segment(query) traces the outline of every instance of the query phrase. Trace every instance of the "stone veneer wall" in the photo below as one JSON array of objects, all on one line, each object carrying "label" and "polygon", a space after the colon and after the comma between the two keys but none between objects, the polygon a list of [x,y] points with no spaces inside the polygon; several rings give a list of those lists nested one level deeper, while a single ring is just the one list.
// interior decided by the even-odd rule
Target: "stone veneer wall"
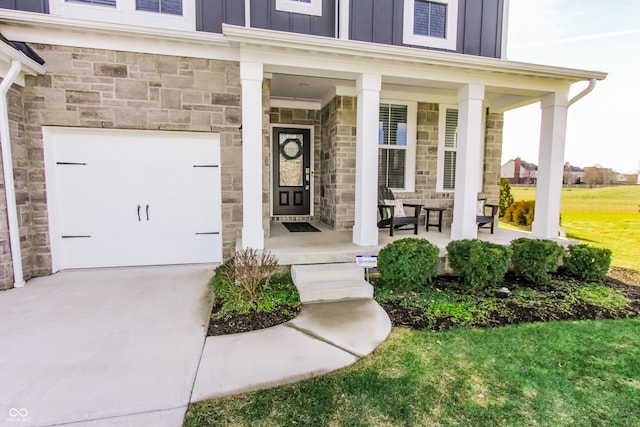
[{"label": "stone veneer wall", "polygon": [[263,130],[263,157],[262,180],[262,187],[263,201],[262,213],[264,237],[270,236],[270,185],[269,177],[271,160],[270,113],[271,80],[265,79],[262,86]]},{"label": "stone veneer wall", "polygon": [[502,152],[503,133],[504,117],[503,113],[487,113],[485,135],[484,160],[485,158],[483,172],[484,176],[482,197],[486,197],[489,203],[498,204],[500,197],[501,156]]},{"label": "stone veneer wall", "polygon": [[[284,108],[276,108],[274,107],[270,109],[270,122],[272,125],[277,124],[297,126],[295,125],[313,126],[313,169],[314,173],[313,184],[314,186],[313,191],[314,199],[313,197],[314,210],[309,217],[304,217],[305,221],[320,217],[320,196],[321,178],[320,180],[322,146],[321,145],[322,138],[321,129],[321,112],[318,110],[311,110]],[[293,216],[275,217],[276,220],[280,219],[289,221],[303,218]]]},{"label": "stone veneer wall", "polygon": [[336,96],[322,109],[322,151],[320,156],[322,160],[320,182],[320,213],[321,221],[336,230],[349,230],[354,227],[355,205],[356,128],[357,124],[356,105],[356,98],[347,96]]},{"label": "stone veneer wall", "polygon": [[[19,231],[20,235],[24,280],[34,277],[33,254],[34,231],[29,189],[31,180],[43,180],[43,175],[37,173],[30,173],[30,157],[32,156],[24,136],[25,117],[24,113],[23,88],[13,84],[7,94],[10,138],[11,142]],[[13,286],[13,273],[12,256],[10,246],[5,186],[3,178],[0,178],[2,185],[0,189],[0,289],[7,289]],[[39,238],[46,237],[46,228],[43,236],[39,234]],[[43,218],[46,226],[46,211]],[[4,173],[0,163],[0,174]]]},{"label": "stone veneer wall", "polygon": [[[235,249],[236,236],[242,225],[242,187],[241,102],[241,85],[239,75],[239,63],[234,62],[39,44],[31,45],[46,62],[47,74],[28,79],[24,92],[26,123],[25,128],[31,162],[29,172],[35,179],[30,185],[31,211],[46,218],[46,206],[42,141],[42,126],[65,126],[99,128],[209,132],[220,133],[221,152],[223,244],[226,257]],[[33,256],[38,260],[34,269],[34,275],[43,275],[51,272],[50,250],[45,221],[35,235],[38,242],[47,239],[42,245],[34,246]]]}]

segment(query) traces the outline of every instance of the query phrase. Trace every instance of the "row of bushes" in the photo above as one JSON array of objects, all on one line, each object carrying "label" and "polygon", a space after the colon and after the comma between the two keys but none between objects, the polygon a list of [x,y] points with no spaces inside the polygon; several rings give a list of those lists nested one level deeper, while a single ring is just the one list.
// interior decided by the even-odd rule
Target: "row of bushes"
[{"label": "row of bushes", "polygon": [[[474,239],[453,241],[447,245],[448,258],[451,267],[459,275],[462,285],[473,291],[500,284],[511,266],[516,276],[533,283],[546,284],[551,280],[551,275],[557,272],[560,265],[564,265],[568,274],[581,279],[592,279],[601,280],[607,275],[611,261],[611,250],[582,244],[572,245],[567,250],[552,240],[519,238],[506,246]],[[378,269],[384,282],[400,290],[416,290],[428,283],[438,274],[439,248],[425,239],[409,238],[396,241],[383,248],[378,255]]]}]

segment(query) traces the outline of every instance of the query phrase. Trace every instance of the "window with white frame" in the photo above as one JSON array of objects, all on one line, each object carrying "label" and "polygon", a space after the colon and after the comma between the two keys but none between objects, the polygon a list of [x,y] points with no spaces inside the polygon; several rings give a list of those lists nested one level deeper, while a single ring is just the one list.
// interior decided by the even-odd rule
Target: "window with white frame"
[{"label": "window with white frame", "polygon": [[318,16],[322,16],[322,0],[276,0],[276,10],[287,12]]},{"label": "window with white frame", "polygon": [[[441,104],[439,111],[439,124],[438,163],[437,180],[436,187],[438,192],[451,192],[455,190],[456,168],[458,140],[458,109],[454,106]],[[483,169],[484,161],[484,137],[481,142],[480,149],[478,176],[478,192],[482,192],[484,173]],[[482,135],[484,135],[484,125],[486,117],[483,111],[482,121],[483,125]]]},{"label": "window with white frame", "polygon": [[83,19],[108,23],[152,27],[160,29],[170,29],[195,31],[195,2],[191,0],[49,0],[50,15],[78,19]]},{"label": "window with white frame", "polygon": [[417,107],[416,103],[392,102],[381,102],[379,109],[379,128],[378,132],[379,144],[378,175],[378,185],[402,191],[414,191],[415,183],[416,124],[417,120]]},{"label": "window with white frame", "polygon": [[75,2],[92,4],[97,5],[107,6],[116,7],[116,0],[70,0],[71,2],[75,1]]},{"label": "window with white frame", "polygon": [[441,104],[439,116],[439,133],[438,158],[437,191],[444,192],[455,190],[456,159],[457,155],[458,129],[458,110],[454,107]]},{"label": "window with white frame", "polygon": [[165,14],[182,15],[182,0],[136,0],[136,10],[142,11],[155,12]]},{"label": "window with white frame", "polygon": [[456,50],[457,20],[458,0],[405,0],[404,4],[403,27],[403,44],[438,48],[452,50]]}]

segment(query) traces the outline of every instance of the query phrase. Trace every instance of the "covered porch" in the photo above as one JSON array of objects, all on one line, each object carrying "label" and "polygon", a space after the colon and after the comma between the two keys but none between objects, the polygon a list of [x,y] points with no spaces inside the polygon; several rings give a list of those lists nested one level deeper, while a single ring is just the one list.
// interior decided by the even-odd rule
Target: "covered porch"
[{"label": "covered porch", "polygon": [[[374,253],[390,241],[387,233],[377,230],[378,185],[389,186],[404,203],[421,203],[448,209],[444,221],[446,232],[432,239],[442,249],[451,240],[485,238],[506,243],[520,236],[517,232],[499,229],[492,237],[476,231],[477,198],[498,203],[503,112],[525,105],[541,101],[540,166],[535,219],[531,236],[554,239],[558,236],[564,148],[568,106],[579,98],[568,99],[571,84],[605,78],[604,74],[445,53],[332,40],[225,26],[224,35],[241,48],[240,77],[242,88],[242,227],[236,247],[271,250],[283,264],[352,261],[355,254]],[[286,161],[300,160],[296,181],[301,193],[309,200],[303,213],[278,212],[275,207],[296,201],[296,194],[287,195],[282,186],[287,186],[276,171]],[[306,236],[286,232],[278,221],[312,221],[324,232]],[[392,159],[402,165],[402,169],[384,169]],[[308,163],[302,162],[307,139],[310,146]],[[383,119],[382,107],[389,108],[388,118]],[[404,116],[392,120],[402,107]]]},{"label": "covered porch", "polygon": [[[356,255],[376,255],[384,246],[393,241],[410,237],[425,239],[440,248],[441,257],[446,256],[446,245],[453,240],[450,228],[443,228],[442,233],[432,228],[427,232],[423,223],[420,224],[418,235],[414,235],[412,230],[400,230],[395,232],[393,237],[389,237],[389,229],[381,229],[378,234],[378,245],[362,246],[352,243],[352,231],[348,230],[340,231],[333,230],[326,225],[318,222],[311,223],[321,232],[289,232],[281,223],[273,222],[271,226],[271,236],[265,239],[265,249],[270,251],[278,260],[281,265],[290,265],[336,263],[346,263],[355,262]],[[536,238],[529,232],[515,230],[496,226],[493,234],[484,229],[479,230],[477,235],[478,239],[505,245],[518,238]],[[558,243],[565,246],[575,242],[567,239],[555,238]]]}]

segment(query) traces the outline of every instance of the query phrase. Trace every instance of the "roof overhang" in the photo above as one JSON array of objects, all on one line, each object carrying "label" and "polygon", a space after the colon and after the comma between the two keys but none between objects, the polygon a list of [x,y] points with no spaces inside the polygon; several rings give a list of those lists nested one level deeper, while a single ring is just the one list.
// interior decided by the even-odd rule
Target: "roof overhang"
[{"label": "roof overhang", "polygon": [[383,88],[392,86],[394,94],[404,89],[408,96],[414,97],[428,93],[439,93],[439,99],[445,99],[443,92],[449,91],[448,102],[456,102],[456,90],[466,84],[475,83],[485,85],[487,106],[497,113],[536,102],[545,94],[566,89],[571,85],[582,81],[601,80],[606,79],[607,73],[489,58],[438,51],[322,37],[228,25],[223,24],[223,36],[233,45],[239,47],[241,60],[263,62],[265,71],[273,75],[308,76],[331,79],[342,79],[355,80],[361,73],[374,73],[382,75]]},{"label": "roof overhang", "polygon": [[12,46],[0,41],[0,76],[4,79],[11,66],[14,61],[18,61],[21,65],[20,72],[14,83],[24,87],[24,76],[27,75],[35,76],[44,74],[46,71],[45,67],[39,64],[21,52],[17,50]]}]

